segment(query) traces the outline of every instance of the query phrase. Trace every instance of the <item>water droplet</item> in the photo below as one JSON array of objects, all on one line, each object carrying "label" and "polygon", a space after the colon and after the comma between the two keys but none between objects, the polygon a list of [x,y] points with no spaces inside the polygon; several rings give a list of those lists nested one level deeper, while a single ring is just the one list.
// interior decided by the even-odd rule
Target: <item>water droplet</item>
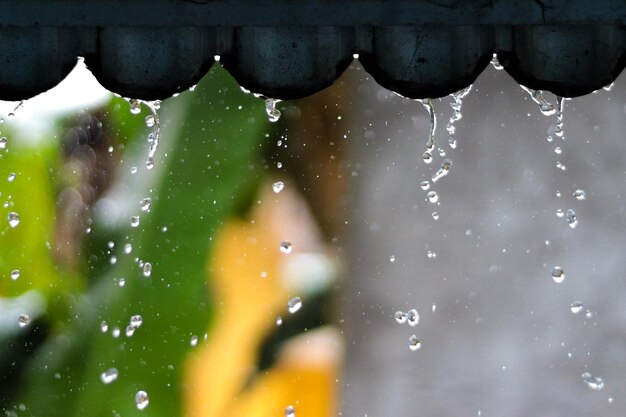
[{"label": "water droplet", "polygon": [[9,212],[7,217],[8,221],[10,227],[13,228],[17,227],[20,222],[20,218],[17,212]]},{"label": "water droplet", "polygon": [[437,257],[437,256],[436,252],[429,250],[427,252],[427,256],[429,259],[433,259]]},{"label": "water droplet", "polygon": [[135,328],[139,328],[142,324],[143,323],[143,319],[141,315],[132,315],[130,319],[130,325]]},{"label": "water droplet", "polygon": [[566,165],[559,161],[556,162],[556,167],[562,170],[562,171],[566,171],[567,169]]},{"label": "water droplet", "polygon": [[20,270],[18,269],[13,269],[11,273],[11,279],[15,281],[16,280],[20,277]]},{"label": "water droplet", "polygon": [[130,173],[133,174],[137,173],[138,170],[136,166],[134,166],[130,168]]},{"label": "water droplet", "polygon": [[150,276],[152,272],[152,265],[150,262],[146,262],[143,266],[143,273],[144,277],[150,277]]},{"label": "water droplet", "polygon": [[494,68],[495,69],[499,71],[503,69],[503,67],[500,63],[497,57],[497,55],[498,54],[494,53],[492,59],[490,63]]},{"label": "water droplet", "polygon": [[106,321],[102,321],[100,325],[100,329],[102,333],[106,333],[108,330],[108,325]]},{"label": "water droplet", "polygon": [[131,227],[135,228],[139,226],[140,222],[140,220],[139,216],[133,216],[131,217],[131,221],[130,223]]},{"label": "water droplet", "polygon": [[436,191],[430,191],[427,193],[427,197],[430,203],[436,203],[439,201],[439,197]]},{"label": "water droplet", "polygon": [[572,229],[576,227],[578,223],[577,216],[574,210],[572,209],[568,209],[566,215],[567,221],[569,225]]},{"label": "water droplet", "polygon": [[125,278],[120,278],[118,281],[118,286],[120,287],[124,287],[126,282]]},{"label": "water droplet", "polygon": [[555,283],[561,283],[564,281],[565,275],[564,271],[561,267],[557,266],[556,266],[552,268],[551,274],[553,279]]},{"label": "water droplet", "polygon": [[281,326],[283,322],[283,320],[281,316],[278,316],[276,319],[275,324],[276,322],[276,326]]},{"label": "water droplet", "polygon": [[397,311],[396,313],[395,311],[394,317],[397,323],[402,324],[406,323],[408,319],[408,318],[407,314],[401,311]]},{"label": "water droplet", "polygon": [[570,307],[570,311],[574,314],[578,314],[582,311],[583,307],[583,306],[582,302],[578,301],[575,301],[571,303]]},{"label": "water droplet", "polygon": [[587,309],[585,313],[585,317],[588,319],[592,318],[593,314],[591,310]]},{"label": "water droplet", "polygon": [[556,210],[556,214],[558,218],[563,218],[565,214],[563,210],[560,208]]},{"label": "water droplet", "polygon": [[419,319],[420,319],[418,311],[416,309],[412,309],[407,312],[407,322],[411,327],[415,326],[419,323]]},{"label": "water droplet", "polygon": [[394,255],[391,255],[389,258],[389,261],[392,263],[396,261],[394,260],[396,260]]},{"label": "water droplet", "polygon": [[117,263],[117,257],[115,256],[111,256],[110,260],[109,261],[111,265],[113,265]]},{"label": "water droplet", "polygon": [[113,326],[111,333],[114,338],[119,338],[120,334],[120,330],[119,327],[115,326],[114,328]]},{"label": "water droplet", "polygon": [[279,247],[281,252],[287,254],[291,253],[293,248],[292,244],[288,241],[284,240],[282,242],[281,240]]},{"label": "water droplet", "polygon": [[118,369],[114,368],[111,368],[106,371],[101,373],[100,377],[101,381],[105,384],[109,384],[113,382],[118,378],[118,373],[119,375]]},{"label": "water droplet", "polygon": [[602,390],[604,387],[604,382],[602,378],[598,377],[594,377],[591,373],[587,372],[584,372],[581,376],[581,377],[583,381],[591,390],[598,391]]},{"label": "water droplet", "polygon": [[429,189],[430,187],[430,182],[427,180],[425,180],[420,183],[420,185],[421,189],[425,191]]},{"label": "water droplet", "polygon": [[562,148],[558,146],[557,145],[554,149],[555,154],[559,154],[558,155],[562,154]]},{"label": "water droplet", "polygon": [[148,128],[153,127],[155,124],[155,119],[153,115],[147,115],[145,118],[145,123]]},{"label": "water droplet", "polygon": [[30,324],[31,320],[30,316],[26,314],[20,314],[18,321],[19,327],[23,328]]},{"label": "water droplet", "polygon": [[608,399],[608,403],[613,403],[614,400],[613,397],[609,397]]},{"label": "water droplet", "polygon": [[432,161],[432,155],[429,151],[425,151],[423,154],[423,161],[428,164],[430,164]]},{"label": "water droplet", "polygon": [[278,182],[274,182],[272,186],[272,189],[274,193],[280,193],[283,189],[284,187],[284,183],[281,181],[276,181]]},{"label": "water droplet", "polygon": [[557,198],[560,198],[562,194],[561,193],[558,189],[555,194]]},{"label": "water droplet", "polygon": [[288,417],[295,417],[295,410],[293,406],[291,405],[290,405],[286,407],[285,412],[285,416]]},{"label": "water droplet", "polygon": [[13,182],[15,179],[16,178],[16,174],[14,173],[10,173],[7,179],[8,182]]},{"label": "water droplet", "polygon": [[6,149],[7,143],[7,138],[5,137],[0,137],[0,150],[2,150]]},{"label": "water droplet", "polygon": [[154,158],[153,157],[149,157],[146,162],[146,168],[149,170],[153,169],[155,164],[154,162]]},{"label": "water droplet", "polygon": [[563,121],[563,117],[564,101],[563,97],[559,96],[557,96],[556,118],[557,120],[554,135],[560,138],[563,138],[564,134],[563,129],[564,124]]},{"label": "water droplet", "polygon": [[136,393],[135,398],[135,403],[138,410],[142,410],[146,408],[148,406],[149,402],[149,398],[147,392],[141,390]]},{"label": "water droplet", "polygon": [[302,302],[300,297],[294,297],[288,301],[288,309],[289,313],[293,314],[300,310],[302,306]]},{"label": "water droplet", "polygon": [[540,112],[545,116],[549,116],[554,115],[557,111],[553,105],[547,101],[543,95],[544,92],[541,90],[536,90],[528,88],[524,86],[519,86],[525,91],[526,91],[534,102],[539,105]]},{"label": "water droplet", "polygon": [[124,253],[126,254],[130,254],[132,251],[132,244],[128,243],[127,242],[124,246]]},{"label": "water droplet", "polygon": [[133,336],[136,329],[136,328],[131,325],[128,325],[125,330],[125,333],[126,337],[131,337]]},{"label": "water droplet", "polygon": [[141,100],[131,99],[129,100],[128,101],[130,106],[130,110],[131,114],[136,115],[140,113],[141,111]]},{"label": "water droplet", "polygon": [[140,203],[141,209],[142,211],[146,212],[150,210],[151,206],[151,199],[149,198],[143,198]]},{"label": "water droplet", "polygon": [[433,303],[432,306],[432,310],[433,314],[435,312],[437,307],[435,303]]},{"label": "water droplet", "polygon": [[283,166],[282,162],[277,162],[276,165],[278,169],[281,169]]},{"label": "water droplet", "polygon": [[266,113],[270,122],[276,122],[280,119],[281,113],[276,107],[276,105],[280,100],[273,99],[269,98],[268,97],[265,101],[265,105]]},{"label": "water droplet", "polygon": [[421,347],[421,342],[417,337],[416,335],[412,335],[409,337],[408,344],[411,351],[416,351],[420,349]]},{"label": "water droplet", "polygon": [[198,342],[198,336],[194,335],[193,335],[190,340],[190,346],[193,347],[197,346]]},{"label": "water droplet", "polygon": [[581,201],[586,199],[586,195],[585,191],[581,189],[578,189],[574,191],[573,195],[577,200]]},{"label": "water droplet", "polygon": [[[429,98],[427,99],[418,100],[424,107],[427,111],[429,115],[430,123],[430,131],[428,141],[427,139],[426,149],[429,155],[435,147],[435,135],[437,123],[436,113],[434,107],[432,100]],[[430,163],[430,161],[428,161],[424,158],[425,162]],[[432,155],[431,158],[432,161]]]},{"label": "water droplet", "polygon": [[445,176],[449,173],[452,162],[450,159],[445,159],[442,163],[440,167],[435,174],[431,178],[433,183],[437,182],[440,179]]}]

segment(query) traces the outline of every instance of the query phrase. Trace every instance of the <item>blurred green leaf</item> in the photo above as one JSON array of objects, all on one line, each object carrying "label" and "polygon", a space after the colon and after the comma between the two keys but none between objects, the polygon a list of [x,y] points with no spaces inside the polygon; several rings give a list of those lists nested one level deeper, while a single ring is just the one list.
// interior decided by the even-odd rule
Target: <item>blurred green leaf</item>
[{"label": "blurred green leaf", "polygon": [[[94,234],[114,236],[115,247],[109,255],[107,248],[95,247],[90,264],[107,265],[102,259],[117,256],[117,262],[107,269],[99,267],[92,272],[98,278],[87,296],[77,302],[67,330],[54,336],[54,340],[39,352],[27,375],[21,402],[25,404],[30,416],[87,416],[136,415],[135,394],[144,389],[150,397],[147,413],[152,416],[175,416],[181,412],[182,364],[189,350],[192,335],[202,337],[208,329],[211,313],[211,306],[207,282],[207,262],[213,237],[223,220],[238,209],[256,183],[262,167],[260,159],[264,131],[268,128],[262,102],[242,93],[236,83],[221,67],[215,66],[198,85],[196,91],[165,102],[161,112],[162,142],[157,153],[161,157],[153,170],[148,171],[143,164],[147,156],[145,141],[130,141],[112,191],[96,207]],[[124,334],[132,315],[142,315],[143,323],[130,338]],[[111,368],[119,369],[119,379],[109,384],[101,383],[100,374]],[[153,264],[152,276],[146,278],[135,258]],[[142,212],[139,202],[144,196],[152,199],[151,213]],[[140,227],[130,228],[130,215],[140,215]],[[109,329],[106,334],[100,331],[100,321],[107,321]],[[127,242],[133,246],[131,254],[124,254],[122,249]],[[120,338],[112,337],[112,327],[120,328]],[[139,166],[139,172],[132,174],[129,166]],[[94,236],[94,242],[103,242],[102,236]],[[120,277],[126,279],[123,287],[118,285]]]}]

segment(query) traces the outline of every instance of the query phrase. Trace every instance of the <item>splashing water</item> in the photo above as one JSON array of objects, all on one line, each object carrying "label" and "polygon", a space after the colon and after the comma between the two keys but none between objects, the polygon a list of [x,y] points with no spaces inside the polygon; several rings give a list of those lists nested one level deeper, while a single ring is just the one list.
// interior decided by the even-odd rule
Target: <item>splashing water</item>
[{"label": "splashing water", "polygon": [[20,110],[24,106],[25,102],[25,100],[21,100],[12,111],[7,114],[7,117],[11,118],[14,117],[16,112]]},{"label": "splashing water", "polygon": [[160,123],[158,113],[161,103],[159,100],[150,101],[144,100],[124,98],[129,104],[130,108],[130,112],[134,115],[141,113],[141,106],[143,105],[147,107],[150,112],[150,114],[145,117],[145,122],[146,126],[153,129],[151,133],[148,136],[148,157],[146,164],[147,169],[152,169],[154,166],[154,156],[158,147],[160,134]]},{"label": "splashing water", "polygon": [[276,107],[276,104],[282,100],[267,98],[265,100],[265,107],[266,113],[270,122],[276,122],[280,119],[281,113]]},{"label": "splashing water", "polygon": [[554,106],[554,105],[548,102],[543,95],[545,93],[541,90],[536,90],[528,88],[522,85],[519,86],[528,93],[531,98],[535,103],[539,105],[540,112],[545,116],[550,116],[554,115],[557,111]]},{"label": "splashing water", "polygon": [[457,145],[457,142],[455,138],[455,134],[456,130],[455,123],[462,118],[462,106],[463,100],[470,92],[473,86],[469,84],[469,86],[463,89],[451,94],[453,100],[450,104],[453,111],[453,114],[449,120],[446,129],[449,135],[448,141],[449,145],[452,149],[456,149]]}]

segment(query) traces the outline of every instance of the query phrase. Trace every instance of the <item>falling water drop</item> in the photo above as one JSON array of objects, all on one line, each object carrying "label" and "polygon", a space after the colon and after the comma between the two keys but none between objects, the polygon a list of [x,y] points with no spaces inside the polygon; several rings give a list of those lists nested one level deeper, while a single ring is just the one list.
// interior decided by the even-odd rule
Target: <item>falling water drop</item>
[{"label": "falling water drop", "polygon": [[190,346],[193,347],[197,346],[199,340],[197,335],[193,335],[190,340]]},{"label": "falling water drop", "polygon": [[18,269],[13,269],[10,275],[12,280],[17,280],[20,276],[20,270]]},{"label": "falling water drop", "polygon": [[130,319],[130,325],[135,328],[139,328],[142,324],[143,323],[143,319],[141,315],[132,315]]},{"label": "falling water drop", "polygon": [[439,215],[437,211],[435,211],[431,213],[432,216],[434,220],[438,220],[439,219]]},{"label": "falling water drop", "polygon": [[270,122],[276,122],[280,119],[281,113],[276,107],[276,104],[281,101],[280,100],[268,98],[266,98],[265,101],[265,107],[266,113]]},{"label": "falling water drop", "polygon": [[556,214],[558,218],[563,218],[565,214],[564,211],[560,208],[559,207],[556,211]]},{"label": "falling water drop", "polygon": [[494,53],[492,57],[491,64],[494,68],[495,69],[499,71],[503,69],[503,67],[499,61],[496,53]]},{"label": "falling water drop", "polygon": [[581,189],[578,189],[574,191],[573,195],[575,199],[581,201],[586,199],[586,195],[585,191]]},{"label": "falling water drop", "polygon": [[8,182],[13,182],[15,179],[16,178],[16,174],[14,173],[10,173],[7,179]]},{"label": "falling water drop", "polygon": [[149,198],[145,198],[141,200],[140,205],[142,211],[146,212],[150,210],[151,206],[151,199]]},{"label": "falling water drop", "polygon": [[396,259],[394,255],[390,255],[389,260],[392,263],[394,263]]},{"label": "falling water drop", "polygon": [[406,317],[407,315],[407,323],[413,327],[420,323],[419,322],[420,317],[418,312],[416,309],[412,309],[407,312]]},{"label": "falling water drop", "polygon": [[144,277],[150,277],[150,276],[152,272],[152,265],[150,262],[146,262],[143,266],[143,273]]},{"label": "falling water drop", "polygon": [[427,194],[427,198],[430,203],[436,203],[439,201],[439,197],[436,191],[429,191]]},{"label": "falling water drop", "polygon": [[282,253],[288,254],[292,252],[293,248],[291,242],[284,240],[282,240],[279,245],[279,248]]},{"label": "falling water drop", "polygon": [[[437,121],[434,106],[431,99],[427,97],[427,99],[418,100],[424,107],[427,111],[429,115],[430,123],[430,131],[426,146],[427,151],[430,155],[435,146],[435,137]],[[426,161],[425,157],[424,161],[428,163],[431,161]]]},{"label": "falling water drop", "polygon": [[426,150],[423,154],[423,161],[428,164],[430,164],[432,161],[432,156],[431,152],[427,151]]},{"label": "falling water drop", "polygon": [[408,319],[408,314],[401,311],[396,311],[394,315],[394,319],[395,319],[397,323],[402,324],[406,323]]},{"label": "falling water drop", "polygon": [[427,256],[429,259],[433,259],[437,257],[437,256],[436,252],[429,250],[427,252]]},{"label": "falling water drop", "polygon": [[100,377],[101,381],[105,384],[109,384],[117,380],[119,374],[118,369],[114,368],[111,368],[106,371],[101,373]]},{"label": "falling water drop", "polygon": [[26,314],[20,314],[18,321],[19,327],[23,328],[30,324],[31,320],[30,316]]},{"label": "falling water drop", "polygon": [[0,150],[2,150],[6,149],[7,143],[7,138],[5,137],[0,137]]},{"label": "falling water drop", "polygon": [[302,302],[300,297],[294,297],[288,301],[288,309],[289,313],[293,314],[297,312],[302,306]]},{"label": "falling water drop", "polygon": [[564,281],[565,275],[564,271],[561,267],[557,266],[556,266],[552,268],[551,274],[553,279],[555,283],[561,283]]},{"label": "falling water drop", "polygon": [[430,187],[430,182],[427,180],[425,180],[420,183],[420,185],[421,189],[425,191],[429,189]]},{"label": "falling water drop", "polygon": [[131,217],[131,221],[130,223],[131,227],[135,228],[139,226],[140,222],[140,220],[139,216],[133,216]]},{"label": "falling water drop", "polygon": [[572,229],[576,227],[578,223],[577,216],[574,210],[572,209],[568,209],[566,215],[567,220],[568,224]]},{"label": "falling water drop", "polygon": [[583,381],[591,390],[598,391],[602,390],[604,387],[604,382],[602,378],[598,377],[594,377],[591,373],[587,372],[584,372],[581,376],[581,377]]},{"label": "falling water drop", "polygon": [[290,405],[286,407],[285,412],[285,416],[288,417],[294,417],[296,416],[295,412],[295,408],[291,405]]},{"label": "falling water drop", "polygon": [[408,344],[411,351],[416,351],[420,349],[421,347],[421,342],[417,337],[416,335],[412,335],[409,337]]},{"label": "falling water drop", "polygon": [[141,111],[141,100],[131,99],[129,99],[128,102],[130,106],[130,113],[134,115],[136,115],[140,113]]},{"label": "falling water drop", "polygon": [[557,95],[556,121],[555,134],[556,137],[563,138],[564,134],[563,129],[563,117],[564,101],[563,97]]},{"label": "falling water drop", "polygon": [[9,212],[7,217],[8,221],[10,227],[13,228],[17,227],[20,222],[20,218],[17,212]]},{"label": "falling water drop", "polygon": [[539,105],[540,111],[544,116],[550,116],[554,115],[557,111],[553,105],[547,101],[543,95],[544,92],[541,90],[536,90],[525,87],[520,85],[521,88],[528,93],[531,98],[535,103]]},{"label": "falling water drop", "polygon": [[272,188],[272,189],[274,193],[279,193],[283,190],[284,186],[284,182],[281,181],[277,181],[273,183]]},{"label": "falling water drop", "polygon": [[124,253],[126,254],[130,254],[132,251],[132,244],[128,243],[127,242],[124,246]]},{"label": "falling water drop", "polygon": [[283,322],[283,320],[282,316],[277,316],[275,322],[276,326],[281,326]]},{"label": "falling water drop", "polygon": [[102,321],[100,325],[100,329],[102,333],[106,333],[108,330],[108,325],[106,321]]},{"label": "falling water drop", "polygon": [[147,392],[141,390],[136,393],[135,398],[135,403],[138,410],[142,410],[146,408],[148,406],[149,402],[149,398]]},{"label": "falling water drop", "polygon": [[[452,100],[450,104],[453,111],[453,114],[449,120],[446,129],[449,135],[448,141],[449,147],[456,150],[457,142],[455,136],[456,130],[455,123],[462,119],[462,108],[463,100],[470,92],[472,88],[472,85],[469,86],[463,89],[451,94]],[[495,54],[494,55],[494,59],[496,59]]]},{"label": "falling water drop", "polygon": [[153,127],[155,124],[155,119],[153,115],[147,115],[145,118],[145,123],[147,127]]},{"label": "falling water drop", "polygon": [[444,159],[440,167],[434,175],[433,175],[431,179],[433,183],[437,182],[437,181],[445,176],[449,173],[452,162],[450,159]]},{"label": "falling water drop", "polygon": [[583,306],[582,302],[578,301],[575,301],[571,303],[570,307],[570,311],[574,314],[578,314],[582,311],[583,307]]}]

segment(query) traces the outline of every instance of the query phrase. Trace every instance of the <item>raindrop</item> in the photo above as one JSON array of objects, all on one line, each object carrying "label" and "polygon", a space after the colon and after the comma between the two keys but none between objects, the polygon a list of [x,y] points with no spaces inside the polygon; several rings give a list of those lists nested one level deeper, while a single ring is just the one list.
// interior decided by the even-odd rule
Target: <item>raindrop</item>
[{"label": "raindrop", "polygon": [[572,229],[576,227],[578,223],[577,216],[574,210],[572,209],[568,209],[566,215],[567,221],[569,225]]},{"label": "raindrop", "polygon": [[276,122],[280,119],[281,113],[276,107],[276,104],[281,101],[280,100],[268,98],[266,98],[265,101],[265,107],[266,113],[270,122]]},{"label": "raindrop", "polygon": [[20,277],[20,270],[18,269],[13,269],[11,273],[11,279],[15,281],[16,280]]},{"label": "raindrop", "polygon": [[286,407],[285,412],[285,416],[288,417],[295,417],[295,410],[293,406],[291,405],[290,405]]},{"label": "raindrop", "polygon": [[437,256],[436,252],[428,250],[427,252],[427,256],[429,259],[433,259],[437,257]]},{"label": "raindrop", "polygon": [[[149,157],[146,162],[146,167],[149,171],[150,170],[154,168],[154,159],[153,157]],[[136,173],[136,170],[135,171]]]},{"label": "raindrop", "polygon": [[143,198],[140,203],[141,209],[142,211],[146,212],[150,210],[151,206],[151,199],[149,198]]},{"label": "raindrop", "polygon": [[586,199],[586,195],[585,191],[581,189],[578,189],[574,191],[573,195],[576,199],[577,200],[581,201]]},{"label": "raindrop", "polygon": [[553,279],[555,283],[561,283],[564,281],[565,275],[564,271],[561,267],[557,266],[556,266],[552,268],[551,274]]},{"label": "raindrop", "polygon": [[276,325],[277,326],[281,326],[283,322],[283,320],[281,316],[278,316],[275,321]]},{"label": "raindrop", "polygon": [[135,398],[135,403],[138,410],[142,410],[146,408],[148,406],[149,402],[149,398],[147,392],[141,390],[136,393]]},{"label": "raindrop", "polygon": [[585,313],[585,317],[588,319],[592,318],[593,314],[591,310],[587,309]]},{"label": "raindrop", "polygon": [[272,189],[274,193],[280,193],[283,189],[284,187],[284,183],[281,181],[276,181],[278,182],[274,182],[272,186]]},{"label": "raindrop", "polygon": [[397,311],[396,313],[395,311],[394,317],[397,323],[402,324],[406,323],[408,319],[408,314],[401,311]]},{"label": "raindrop", "polygon": [[288,301],[288,309],[289,313],[293,314],[300,310],[302,306],[302,302],[300,297],[294,297]]},{"label": "raindrop", "polygon": [[139,216],[133,216],[131,217],[131,221],[130,223],[131,227],[135,228],[139,226],[140,222],[140,220]]},{"label": "raindrop", "polygon": [[416,351],[420,349],[421,347],[421,342],[417,337],[416,335],[412,335],[409,337],[408,344],[411,351]]},{"label": "raindrop", "polygon": [[111,333],[114,338],[118,338],[120,335],[120,331],[119,327],[115,326],[117,327],[112,328],[112,329]]},{"label": "raindrop", "polygon": [[426,150],[423,154],[423,161],[428,164],[432,162],[432,156],[431,152],[427,151]]},{"label": "raindrop", "polygon": [[145,118],[145,123],[147,127],[153,127],[155,124],[155,119],[153,115],[147,115]]},{"label": "raindrop", "polygon": [[8,218],[8,222],[10,227],[13,228],[17,227],[20,221],[20,219],[19,215],[15,212],[9,212],[7,218]]},{"label": "raindrop", "polygon": [[6,149],[7,143],[7,138],[5,137],[0,137],[0,150],[2,150]]},{"label": "raindrop", "polygon": [[604,382],[602,378],[598,377],[594,377],[591,373],[587,372],[584,372],[581,376],[581,377],[583,381],[591,390],[598,391],[602,390],[604,387]]},{"label": "raindrop", "polygon": [[495,52],[490,63],[494,68],[495,69],[499,71],[503,69],[503,67],[499,61]]},{"label": "raindrop", "polygon": [[131,337],[133,336],[136,329],[136,328],[131,325],[129,325],[126,327],[125,334],[127,337]]},{"label": "raindrop", "polygon": [[30,324],[31,320],[30,316],[26,314],[20,314],[18,321],[19,327],[23,328]]},{"label": "raindrop", "polygon": [[106,371],[101,373],[100,377],[101,381],[105,384],[109,384],[113,382],[118,378],[118,373],[119,375],[118,369],[114,368],[111,368]]},{"label": "raindrop", "polygon": [[434,211],[433,213],[432,211],[432,216],[434,220],[438,220],[439,219],[439,215],[438,212]]},{"label": "raindrop", "polygon": [[452,162],[450,159],[445,159],[441,164],[440,168],[437,171],[431,178],[433,183],[437,182],[440,179],[445,176],[449,173]]},{"label": "raindrop", "polygon": [[126,282],[125,278],[120,278],[118,282],[118,286],[120,287],[124,287]]},{"label": "raindrop", "polygon": [[420,183],[420,185],[421,189],[425,191],[429,189],[430,187],[430,182],[427,180],[425,180]]},{"label": "raindrop", "polygon": [[439,201],[439,197],[436,191],[430,191],[427,193],[427,197],[430,203],[436,203]]},{"label": "raindrop", "polygon": [[16,174],[14,173],[10,173],[7,179],[8,182],[13,182],[15,179],[16,178]]},{"label": "raindrop", "polygon": [[407,322],[411,327],[416,326],[419,322],[419,314],[417,310],[416,309],[412,309],[407,312],[406,317],[407,315]]},{"label": "raindrop", "polygon": [[132,245],[130,243],[126,243],[124,246],[124,253],[126,254],[130,254],[132,250]]},{"label": "raindrop", "polygon": [[143,266],[143,273],[144,277],[150,277],[150,276],[152,272],[152,265],[150,262],[146,262]]},{"label": "raindrop", "polygon": [[560,208],[556,210],[556,214],[558,218],[563,218],[565,214],[563,210]]},{"label": "raindrop", "polygon": [[130,106],[130,110],[131,114],[136,115],[140,113],[141,111],[141,100],[131,99],[129,100],[128,101]]},{"label": "raindrop", "polygon": [[583,307],[583,306],[582,302],[578,301],[575,301],[571,303],[570,307],[570,311],[574,314],[578,314],[582,311]]},{"label": "raindrop", "polygon": [[[437,121],[434,106],[431,99],[426,99],[418,100],[424,107],[427,111],[429,115],[430,123],[430,130],[429,137],[427,141],[426,147],[429,154],[434,149],[435,145],[435,136]],[[426,161],[425,157],[424,161],[428,163],[431,161]]]},{"label": "raindrop", "polygon": [[293,248],[291,242],[284,240],[283,239],[280,243],[279,247],[281,252],[287,254],[291,253]]},{"label": "raindrop", "polygon": [[389,258],[389,261],[392,263],[396,261],[394,260],[396,260],[394,255],[391,255]]},{"label": "raindrop", "polygon": [[143,319],[141,315],[132,315],[130,319],[130,326],[135,327],[133,328],[138,328],[142,325],[143,321]]},{"label": "raindrop", "polygon": [[194,335],[193,335],[190,340],[190,346],[193,347],[197,346],[198,342],[198,336]]},{"label": "raindrop", "polygon": [[102,321],[100,325],[100,329],[102,333],[106,333],[108,330],[108,325],[106,321]]}]

